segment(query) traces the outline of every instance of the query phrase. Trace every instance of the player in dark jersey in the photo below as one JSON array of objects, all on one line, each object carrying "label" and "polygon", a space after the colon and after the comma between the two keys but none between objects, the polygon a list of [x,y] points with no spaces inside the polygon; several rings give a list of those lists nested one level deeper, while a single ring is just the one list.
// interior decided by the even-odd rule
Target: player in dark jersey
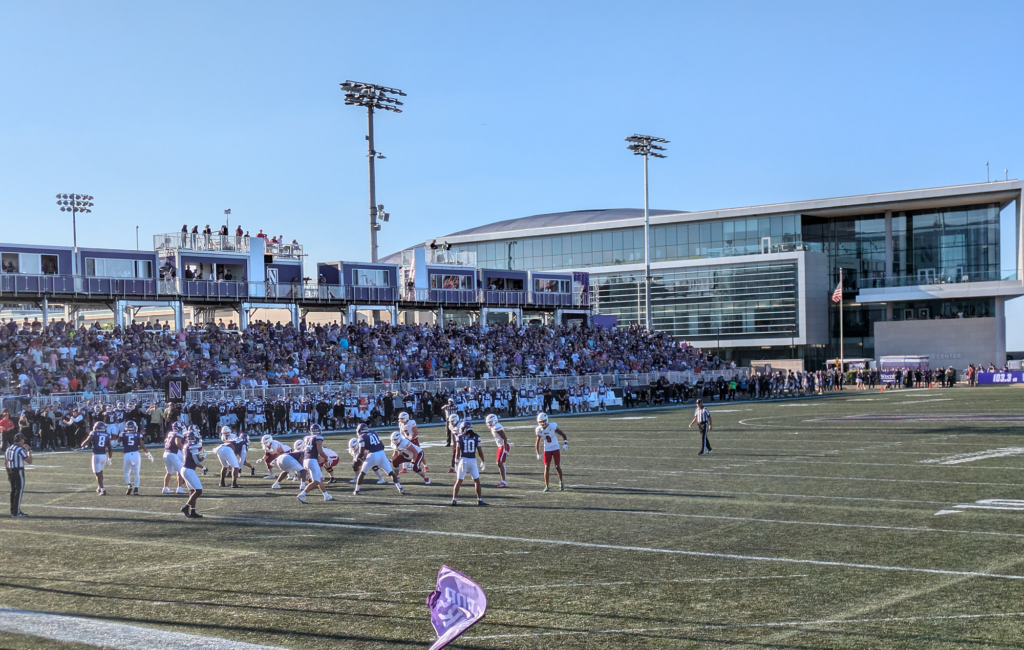
[{"label": "player in dark jersey", "polygon": [[136,423],[128,419],[124,424],[120,438],[124,454],[123,463],[123,470],[127,486],[126,495],[138,496],[141,470],[141,463],[140,450],[145,454],[150,462],[154,462],[153,456],[147,449],[142,439],[142,435],[139,431]]},{"label": "player in dark jersey", "polygon": [[[484,456],[481,448],[479,436],[473,431],[471,423],[467,420],[460,425],[460,429],[455,446],[458,463],[457,478],[454,486],[451,505],[456,506],[459,489],[467,473],[473,479],[479,507],[488,505],[483,501],[479,474],[479,470],[484,467]],[[478,468],[476,460],[478,454],[480,459],[480,467]]]},{"label": "player in dark jersey", "polygon": [[[165,469],[164,485],[162,494],[171,494],[170,481],[172,476],[176,477],[177,483],[177,493],[184,493],[184,482],[180,475],[183,464],[183,449],[185,442],[185,434],[181,422],[174,422],[164,441],[164,449],[163,458]],[[189,427],[198,436],[200,430],[198,426],[194,424]]]},{"label": "player in dark jersey", "polygon": [[93,426],[92,430],[81,445],[83,449],[92,444],[91,466],[97,481],[97,494],[105,497],[106,491],[103,484],[103,468],[112,463],[111,435],[107,431],[106,423],[96,422]]},{"label": "player in dark jersey", "polygon": [[195,434],[190,432],[188,436],[183,450],[184,460],[180,474],[190,492],[188,501],[180,510],[187,518],[203,518],[196,511],[196,504],[203,488],[196,472],[197,468],[206,470],[202,464],[205,454],[202,448],[202,438]]},{"label": "player in dark jersey", "polygon": [[332,496],[325,491],[320,463],[327,463],[327,458],[322,449],[323,438],[321,426],[313,422],[309,427],[309,434],[303,438],[304,443],[302,451],[302,465],[310,476],[310,482],[301,489],[297,497],[300,502],[306,503],[306,493],[310,487],[316,486],[322,493],[325,501],[333,500]]},{"label": "player in dark jersey", "polygon": [[355,455],[357,457],[366,455],[356,479],[356,486],[352,494],[359,495],[361,483],[366,473],[372,469],[377,469],[391,476],[398,491],[402,494],[406,494],[401,484],[397,473],[393,468],[384,449],[384,445],[376,432],[369,429],[366,424],[359,424],[356,429],[359,447]]}]

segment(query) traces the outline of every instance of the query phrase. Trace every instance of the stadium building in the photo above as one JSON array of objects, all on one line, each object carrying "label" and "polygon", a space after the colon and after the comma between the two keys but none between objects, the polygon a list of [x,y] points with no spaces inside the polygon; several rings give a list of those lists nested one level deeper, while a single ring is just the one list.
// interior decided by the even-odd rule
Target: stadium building
[{"label": "stadium building", "polygon": [[[1021,225],[1022,183],[1016,180],[694,212],[658,210],[650,212],[652,326],[697,346],[719,349],[742,364],[760,358],[802,358],[811,369],[840,354],[840,331],[845,359],[894,355],[929,355],[933,365],[965,367],[969,362],[1002,365],[1006,359],[1004,301],[1024,294],[1024,250]],[[644,321],[643,210],[605,209],[537,215],[497,222],[449,234],[392,256],[395,262],[419,248],[451,245],[450,254],[474,257],[480,267],[519,272],[588,272],[593,313],[616,316],[620,326]],[[1015,240],[1000,242],[1000,217],[1014,203]],[[842,276],[842,328],[839,305],[830,299]],[[1001,256],[1005,247],[1015,251],[1014,262],[1002,269]]]}]

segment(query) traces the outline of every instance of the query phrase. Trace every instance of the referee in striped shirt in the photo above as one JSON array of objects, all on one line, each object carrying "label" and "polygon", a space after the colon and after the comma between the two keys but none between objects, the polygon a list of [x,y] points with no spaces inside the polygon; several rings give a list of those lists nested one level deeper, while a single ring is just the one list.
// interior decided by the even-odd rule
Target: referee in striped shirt
[{"label": "referee in striped shirt", "polygon": [[694,417],[688,427],[691,428],[695,421],[698,425],[702,435],[702,448],[698,455],[710,454],[712,450],[708,440],[708,433],[712,424],[710,412],[703,404],[702,399],[696,400],[696,409]]},{"label": "referee in striped shirt", "polygon": [[11,488],[10,500],[12,517],[28,517],[20,509],[25,483],[25,464],[32,464],[32,454],[29,446],[22,435],[18,434],[14,438],[13,443],[5,451],[5,465]]}]

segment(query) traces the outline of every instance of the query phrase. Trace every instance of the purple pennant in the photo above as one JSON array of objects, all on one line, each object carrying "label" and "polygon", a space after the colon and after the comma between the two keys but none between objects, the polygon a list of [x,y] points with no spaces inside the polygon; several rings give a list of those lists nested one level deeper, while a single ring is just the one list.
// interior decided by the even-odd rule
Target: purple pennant
[{"label": "purple pennant", "polygon": [[487,599],[481,587],[467,576],[443,564],[438,574],[436,588],[428,597],[426,602],[431,614],[431,621],[438,637],[429,650],[440,650],[461,635],[485,616],[487,605]]}]

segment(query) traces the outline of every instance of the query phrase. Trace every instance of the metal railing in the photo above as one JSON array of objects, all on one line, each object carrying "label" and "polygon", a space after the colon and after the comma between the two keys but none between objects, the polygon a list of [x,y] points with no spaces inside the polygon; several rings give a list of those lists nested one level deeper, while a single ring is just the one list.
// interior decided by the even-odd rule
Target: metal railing
[{"label": "metal railing", "polygon": [[301,244],[295,243],[272,243],[270,239],[266,239],[264,244],[266,253],[271,254],[276,258],[302,259],[303,255],[303,248]]},{"label": "metal railing", "polygon": [[965,272],[960,266],[952,269],[921,269],[915,274],[899,275],[884,277],[880,272],[869,276],[862,274],[848,278],[844,275],[844,291],[854,291],[880,288],[934,285],[952,285],[979,282],[1006,281],[1016,281],[1020,279],[1016,270],[991,271],[974,273]]},{"label": "metal railing", "polygon": [[188,250],[212,252],[235,252],[248,253],[250,248],[250,237],[244,236],[192,233],[179,232],[175,233],[158,234],[153,236],[154,251],[173,250]]},{"label": "metal railing", "polygon": [[[459,266],[476,267],[477,263],[477,253],[470,251],[457,251],[445,250],[441,248],[432,249],[428,247],[425,250],[425,258],[427,264],[438,265],[450,265]],[[415,249],[408,249],[401,251],[401,266],[406,267],[411,267],[414,265],[415,253]]]},{"label": "metal railing", "polygon": [[[225,399],[312,397],[325,394],[349,392],[356,396],[378,395],[387,391],[437,392],[443,390],[451,392],[465,388],[482,389],[521,388],[543,384],[555,390],[581,386],[595,389],[602,384],[610,388],[620,388],[628,384],[634,388],[649,386],[663,377],[671,383],[687,383],[692,385],[699,380],[714,381],[720,377],[726,380],[750,377],[750,368],[742,368],[698,372],[690,371],[671,371],[646,373],[532,376],[475,379],[461,378],[444,378],[416,381],[378,381],[336,382],[313,385],[285,385],[250,388],[194,390],[187,391],[187,399],[196,402]],[[134,400],[142,403],[161,402],[166,398],[164,392],[149,390],[118,394],[76,393],[29,397],[34,407],[45,405],[71,407],[88,401],[112,404]],[[18,399],[19,395],[0,395],[0,399]]]},{"label": "metal railing", "polygon": [[374,304],[405,302],[458,306],[463,305],[505,307],[542,307],[563,308],[588,307],[591,303],[589,294],[584,292],[563,293],[555,292],[427,289],[323,284],[310,282],[271,282],[195,280],[180,278],[107,278],[65,275],[32,275],[0,273],[0,294],[11,298],[24,297],[38,298],[44,296],[108,299],[164,300],[182,298],[187,300],[246,301],[263,299],[294,302],[332,302]]},{"label": "metal railing", "polygon": [[767,245],[760,244],[737,246],[728,246],[699,249],[704,253],[696,257],[716,258],[721,257],[742,256],[775,253],[806,251],[819,252],[823,250],[821,243],[809,242],[804,242],[800,240],[781,242],[773,242]]}]

